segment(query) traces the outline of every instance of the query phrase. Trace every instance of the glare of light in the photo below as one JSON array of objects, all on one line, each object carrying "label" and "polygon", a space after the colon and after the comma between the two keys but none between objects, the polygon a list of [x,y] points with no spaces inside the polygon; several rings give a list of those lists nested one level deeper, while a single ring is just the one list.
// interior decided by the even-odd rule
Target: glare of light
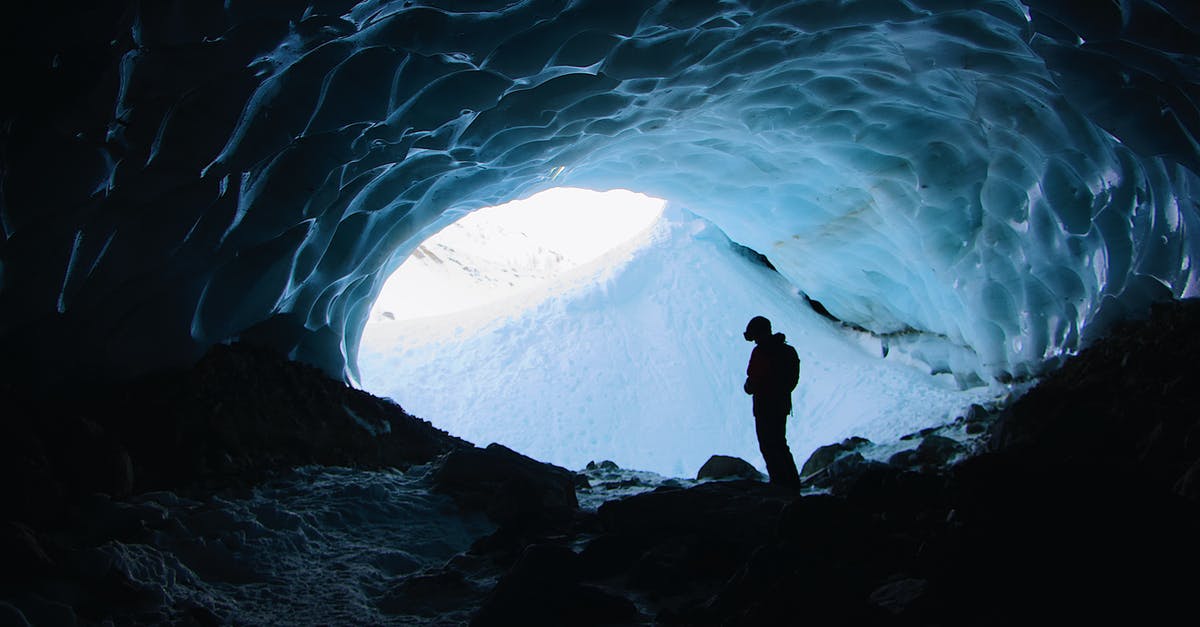
[{"label": "glare of light", "polygon": [[386,282],[373,306],[368,325],[445,315],[482,307],[543,285],[572,270],[596,260],[647,231],[660,218],[666,201],[626,190],[598,191],[560,186],[523,199],[474,211],[423,242]]}]

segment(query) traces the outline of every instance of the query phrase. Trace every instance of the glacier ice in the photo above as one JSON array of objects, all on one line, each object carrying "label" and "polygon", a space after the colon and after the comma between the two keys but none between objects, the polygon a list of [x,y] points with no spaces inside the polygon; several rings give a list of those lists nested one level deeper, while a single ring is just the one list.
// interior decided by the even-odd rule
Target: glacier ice
[{"label": "glacier ice", "polygon": [[559,185],[634,189],[691,209],[743,245],[765,254],[786,280],[843,320],[905,344],[933,370],[950,370],[966,383],[1027,376],[1153,299],[1195,294],[1197,130],[1196,15],[1185,2],[1134,0],[1095,6],[1049,0],[817,0],[474,2],[364,0],[311,3],[153,3],[48,14],[35,6],[13,15],[11,75],[26,88],[4,115],[3,200],[0,206],[0,335],[9,369],[44,381],[119,378],[194,359],[209,345],[239,337],[270,344],[339,376],[353,378],[362,326],[385,278],[423,239],[469,211]]}]

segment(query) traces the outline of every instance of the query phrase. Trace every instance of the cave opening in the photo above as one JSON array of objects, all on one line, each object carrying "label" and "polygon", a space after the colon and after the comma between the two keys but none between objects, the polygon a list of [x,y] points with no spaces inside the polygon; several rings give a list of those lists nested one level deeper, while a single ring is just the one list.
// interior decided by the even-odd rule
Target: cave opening
[{"label": "cave opening", "polygon": [[384,284],[364,324],[357,363],[363,389],[395,400],[408,411],[478,445],[497,442],[538,459],[578,470],[591,461],[612,460],[624,467],[689,477],[713,454],[735,455],[761,466],[748,398],[741,388],[750,347],[740,335],[748,318],[766,314],[800,351],[803,381],[794,394],[796,409],[789,426],[789,442],[801,463],[816,447],[854,434],[897,445],[905,434],[952,420],[973,403],[991,401],[1004,392],[996,386],[962,387],[950,374],[933,374],[927,364],[900,350],[889,354],[879,338],[814,311],[807,296],[780,274],[765,255],[732,240],[718,225],[679,204],[624,190],[602,192],[556,187],[522,201],[478,209],[420,242]]}]

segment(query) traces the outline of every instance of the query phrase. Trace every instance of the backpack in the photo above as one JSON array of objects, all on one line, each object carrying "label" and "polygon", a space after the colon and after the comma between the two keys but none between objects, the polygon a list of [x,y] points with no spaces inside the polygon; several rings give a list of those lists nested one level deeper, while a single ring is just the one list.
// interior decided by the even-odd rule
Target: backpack
[{"label": "backpack", "polygon": [[772,371],[778,377],[777,382],[782,390],[792,391],[798,385],[800,360],[795,349],[782,341],[776,348],[772,355]]}]

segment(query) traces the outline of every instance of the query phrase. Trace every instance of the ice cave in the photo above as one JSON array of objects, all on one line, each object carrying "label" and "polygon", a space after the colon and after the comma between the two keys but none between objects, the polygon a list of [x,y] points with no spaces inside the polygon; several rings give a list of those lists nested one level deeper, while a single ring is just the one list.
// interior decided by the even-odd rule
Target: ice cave
[{"label": "ice cave", "polygon": [[[1200,296],[1200,178],[1200,7],[1187,0],[462,0],[110,1],[71,8],[40,4],[4,9],[6,91],[0,135],[0,353],[6,389],[45,397],[98,398],[113,387],[202,364],[213,349],[236,343],[263,348],[394,401],[438,427],[483,447],[491,441],[572,470],[600,459],[673,477],[690,477],[712,453],[729,452],[761,466],[741,384],[748,350],[740,331],[752,314],[771,316],[801,353],[804,369],[789,434],[798,463],[820,446],[855,436],[890,442],[1025,389],[1123,322],[1145,318],[1152,304]],[[659,213],[618,248],[551,281],[555,287],[469,329],[444,325],[386,351],[371,343],[372,310],[389,277],[431,237],[482,209],[564,187],[637,192],[664,201]],[[423,307],[430,293],[415,287],[389,296],[397,309]],[[357,423],[382,434],[363,409],[346,407]],[[316,613],[303,620],[350,620]]]}]

